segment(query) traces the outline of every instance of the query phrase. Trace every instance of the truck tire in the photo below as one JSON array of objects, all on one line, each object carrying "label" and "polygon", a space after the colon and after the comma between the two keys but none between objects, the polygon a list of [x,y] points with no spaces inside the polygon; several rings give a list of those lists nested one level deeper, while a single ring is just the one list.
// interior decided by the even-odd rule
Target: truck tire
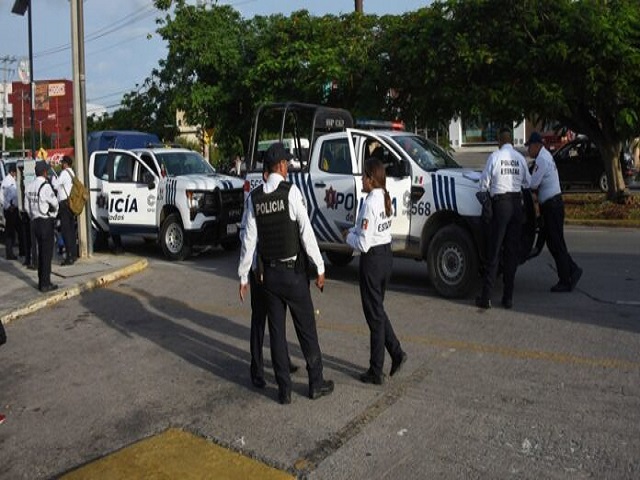
[{"label": "truck tire", "polygon": [[447,298],[459,298],[467,296],[477,279],[478,273],[478,255],[470,234],[463,228],[457,225],[452,224],[446,226],[435,234],[428,248],[427,257],[429,276],[434,287],[439,294]]},{"label": "truck tire", "polygon": [[331,251],[326,251],[325,253],[328,259],[332,265],[340,267],[348,265],[353,259],[353,255],[350,253],[335,252]]},{"label": "truck tire", "polygon": [[190,253],[191,249],[188,243],[187,238],[179,217],[177,214],[170,214],[165,220],[162,225],[161,231],[160,242],[164,255],[171,260],[184,260]]}]

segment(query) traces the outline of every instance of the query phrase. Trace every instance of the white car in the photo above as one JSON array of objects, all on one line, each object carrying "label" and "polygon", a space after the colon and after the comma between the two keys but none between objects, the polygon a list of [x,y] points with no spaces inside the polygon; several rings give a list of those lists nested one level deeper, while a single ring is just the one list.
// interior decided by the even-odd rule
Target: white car
[{"label": "white car", "polygon": [[181,260],[188,256],[193,246],[220,245],[227,250],[239,246],[238,225],[241,220],[243,205],[243,179],[219,174],[199,153],[183,148],[143,148],[130,150],[113,149],[93,152],[90,157],[91,220],[98,238],[108,235],[137,235],[156,238],[160,244],[165,255],[171,260]]}]

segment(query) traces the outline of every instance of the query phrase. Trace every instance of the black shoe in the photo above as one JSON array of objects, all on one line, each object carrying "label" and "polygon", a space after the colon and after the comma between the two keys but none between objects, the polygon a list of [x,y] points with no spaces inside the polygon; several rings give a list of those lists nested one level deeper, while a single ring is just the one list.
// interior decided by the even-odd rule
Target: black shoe
[{"label": "black shoe", "polygon": [[283,405],[291,404],[291,391],[289,390],[279,388],[278,399],[279,403]]},{"label": "black shoe", "polygon": [[289,371],[292,375],[292,373],[296,373],[299,369],[300,368],[296,365],[292,363],[290,363],[289,366]]},{"label": "black shoe", "polygon": [[570,292],[571,290],[571,286],[572,285],[559,282],[557,284],[552,287],[551,287],[550,291],[555,293]]},{"label": "black shoe", "polygon": [[11,255],[7,255],[6,258],[8,260],[18,260],[18,257],[13,254],[9,254]]},{"label": "black shoe", "polygon": [[266,382],[263,377],[251,376],[251,381],[254,387],[261,389],[264,389],[266,386]]},{"label": "black shoe", "polygon": [[315,386],[310,386],[309,391],[309,398],[314,400],[332,393],[334,389],[334,382],[330,380],[323,380],[319,385]]},{"label": "black shoe", "polygon": [[513,305],[512,299],[504,297],[503,297],[501,302],[502,306],[506,309],[511,309]]},{"label": "black shoe", "polygon": [[405,352],[401,352],[401,354],[398,358],[392,359],[392,363],[389,375],[394,376],[401,368],[403,364],[407,361],[408,357],[406,353]]},{"label": "black shoe", "polygon": [[60,264],[63,266],[69,266],[74,264],[75,263],[75,259],[71,258],[67,258]]},{"label": "black shoe", "polygon": [[487,298],[481,297],[483,296],[477,296],[475,300],[475,305],[479,308],[486,309],[490,309],[491,307],[491,300]]},{"label": "black shoe", "polygon": [[576,269],[571,276],[571,283],[570,287],[571,291],[575,288],[581,277],[583,272],[582,268],[578,267]]},{"label": "black shoe", "polygon": [[365,372],[359,375],[359,380],[364,383],[368,384],[381,385],[383,384],[383,377],[379,376],[374,373],[370,369]]},{"label": "black shoe", "polygon": [[28,264],[30,265],[27,265],[27,269],[32,270],[37,270],[37,266],[32,264]]},{"label": "black shoe", "polygon": [[42,287],[40,287],[40,291],[43,293],[45,293],[56,290],[58,289],[58,285],[54,284],[50,284]]}]

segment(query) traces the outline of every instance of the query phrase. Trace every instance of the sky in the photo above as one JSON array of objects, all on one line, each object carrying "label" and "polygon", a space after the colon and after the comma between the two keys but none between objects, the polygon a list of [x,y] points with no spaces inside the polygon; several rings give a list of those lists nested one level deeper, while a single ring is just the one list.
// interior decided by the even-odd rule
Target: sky
[{"label": "sky", "polygon": [[[166,57],[166,44],[155,31],[157,27],[155,20],[166,13],[155,10],[152,0],[84,0],[85,63],[87,104],[104,105],[110,113],[118,107],[123,95],[141,85],[162,58]],[[34,65],[34,77],[35,81],[65,79],[72,80],[71,47],[71,17],[69,0],[33,0],[32,21]],[[306,9],[313,15],[349,13],[354,10],[354,0],[219,0],[218,5],[230,5],[248,20],[256,15],[268,15],[276,13],[287,15],[294,11]],[[7,56],[28,59],[28,15],[23,17],[10,13],[15,0],[0,0],[0,59]],[[386,14],[399,14],[426,6],[430,2],[426,0],[363,0],[365,13],[381,15]],[[19,81],[16,62],[9,73],[8,81]]]}]

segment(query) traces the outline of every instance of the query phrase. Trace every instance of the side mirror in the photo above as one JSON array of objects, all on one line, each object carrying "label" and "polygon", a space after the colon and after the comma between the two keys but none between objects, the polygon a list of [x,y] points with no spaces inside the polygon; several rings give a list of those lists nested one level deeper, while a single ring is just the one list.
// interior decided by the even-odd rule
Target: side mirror
[{"label": "side mirror", "polygon": [[409,176],[410,177],[412,175],[410,162],[404,159],[402,159],[400,165],[400,176],[405,177]]},{"label": "side mirror", "polygon": [[151,173],[147,172],[146,171],[143,175],[143,182],[146,183],[149,189],[150,190],[154,189],[156,185],[155,184],[155,178]]}]

